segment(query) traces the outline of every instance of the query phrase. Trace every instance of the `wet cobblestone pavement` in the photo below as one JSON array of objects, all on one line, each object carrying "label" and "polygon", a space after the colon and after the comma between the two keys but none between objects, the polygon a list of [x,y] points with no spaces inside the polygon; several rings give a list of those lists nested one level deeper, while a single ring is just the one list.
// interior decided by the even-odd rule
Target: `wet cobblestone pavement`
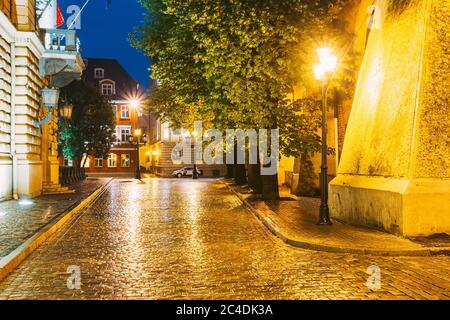
[{"label": "wet cobblestone pavement", "polygon": [[88,196],[109,180],[105,178],[89,179],[72,185],[70,188],[77,191],[76,193],[67,195],[44,195],[31,200],[29,203],[25,202],[21,204],[20,201],[7,201],[0,203],[0,258],[6,256],[42,228],[53,220]]},{"label": "wet cobblestone pavement", "polygon": [[[36,251],[15,271],[0,284],[0,299],[235,299],[450,299],[450,256],[424,257],[376,257],[314,252],[288,246],[272,235],[241,203],[224,185],[213,181],[147,179],[143,184],[125,180],[116,180],[100,199]],[[367,268],[373,265],[381,267],[381,290],[372,291],[367,288]],[[79,266],[81,271],[81,290],[68,290],[67,283],[69,266]]]}]

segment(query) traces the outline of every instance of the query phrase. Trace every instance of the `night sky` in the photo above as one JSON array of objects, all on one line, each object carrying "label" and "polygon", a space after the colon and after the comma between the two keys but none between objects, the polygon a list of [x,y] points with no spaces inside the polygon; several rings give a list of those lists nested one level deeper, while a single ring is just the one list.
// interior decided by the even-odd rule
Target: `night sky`
[{"label": "night sky", "polygon": [[[91,0],[81,14],[81,30],[77,31],[81,42],[83,51],[82,54],[83,58],[116,58],[132,76],[141,83],[144,87],[148,87],[149,80],[149,60],[139,51],[131,47],[127,40],[129,32],[133,30],[135,26],[140,25],[143,16],[144,10],[136,0],[113,0],[110,7],[106,10],[106,0]],[[87,0],[57,0],[64,14],[66,22],[68,18],[67,9],[69,5],[77,5],[81,7]],[[69,27],[65,25],[61,29]]]}]

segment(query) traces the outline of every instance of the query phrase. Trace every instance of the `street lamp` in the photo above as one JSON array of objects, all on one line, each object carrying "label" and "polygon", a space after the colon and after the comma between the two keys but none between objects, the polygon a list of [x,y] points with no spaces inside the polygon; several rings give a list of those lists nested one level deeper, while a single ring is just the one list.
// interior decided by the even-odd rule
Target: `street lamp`
[{"label": "street lamp", "polygon": [[135,128],[134,135],[136,136],[137,140],[137,148],[136,146],[137,152],[137,164],[136,175],[136,179],[141,180],[140,163],[140,156],[139,152],[140,144],[140,138],[142,134],[142,130],[138,128],[136,130]]},{"label": "street lamp", "polygon": [[316,79],[322,82],[322,149],[321,172],[320,182],[321,194],[321,202],[319,219],[317,223],[319,225],[331,225],[332,223],[330,217],[328,202],[328,175],[327,168],[328,170],[327,159],[327,127],[326,118],[327,96],[328,86],[332,75],[337,66],[337,57],[331,54],[331,50],[328,48],[321,48],[317,51],[320,63],[314,66],[314,72]]},{"label": "street lamp", "polygon": [[193,163],[194,161],[193,168],[193,174],[192,176],[194,180],[198,179],[197,169],[196,158],[196,152],[195,145],[196,141],[195,140],[197,135],[196,131],[193,131],[194,143],[194,148]]},{"label": "street lamp", "polygon": [[136,110],[137,110],[140,104],[138,100],[134,99],[130,100],[129,103],[130,107]]}]

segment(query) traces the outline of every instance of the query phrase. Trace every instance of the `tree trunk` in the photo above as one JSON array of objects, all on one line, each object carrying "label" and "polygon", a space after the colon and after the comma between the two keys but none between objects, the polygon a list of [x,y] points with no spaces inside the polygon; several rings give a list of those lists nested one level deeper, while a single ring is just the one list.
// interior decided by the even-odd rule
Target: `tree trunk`
[{"label": "tree trunk", "polygon": [[245,185],[247,182],[246,173],[246,169],[244,164],[235,164],[234,167],[234,180],[236,185]]},{"label": "tree trunk", "polygon": [[227,164],[226,167],[227,171],[226,176],[227,179],[231,179],[234,178],[234,166],[231,164]]},{"label": "tree trunk", "polygon": [[279,193],[278,178],[278,174],[274,174],[276,175],[263,175],[261,176],[262,184],[262,195],[264,200],[268,200],[269,201],[273,200],[277,200],[280,198]]},{"label": "tree trunk", "polygon": [[261,194],[262,192],[262,188],[261,173],[260,164],[249,164],[248,167],[248,184],[255,194]]},{"label": "tree trunk", "polygon": [[238,160],[237,159],[237,144],[235,141],[234,150],[234,157],[233,174],[234,180],[236,185],[244,185],[247,183],[246,172],[245,164],[237,164]]},{"label": "tree trunk", "polygon": [[314,164],[311,159],[311,155],[304,152],[301,156],[298,167],[299,179],[297,187],[293,192],[296,196],[313,196],[320,195],[320,189],[318,176],[315,172]]},{"label": "tree trunk", "polygon": [[251,189],[252,189],[254,194],[261,194],[262,192],[261,171],[259,155],[259,147],[258,145],[256,150],[257,158],[257,163],[255,164],[251,164],[250,157],[250,151],[251,150],[247,149],[248,163],[249,163],[247,168],[248,184]]}]

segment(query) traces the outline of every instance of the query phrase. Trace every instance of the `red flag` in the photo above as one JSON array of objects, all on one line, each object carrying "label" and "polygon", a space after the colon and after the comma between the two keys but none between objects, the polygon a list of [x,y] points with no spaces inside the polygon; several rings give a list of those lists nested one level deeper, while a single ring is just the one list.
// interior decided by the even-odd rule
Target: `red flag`
[{"label": "red flag", "polygon": [[60,7],[58,3],[57,2],[57,7],[56,22],[56,26],[57,28],[63,26],[65,22],[64,16]]}]

